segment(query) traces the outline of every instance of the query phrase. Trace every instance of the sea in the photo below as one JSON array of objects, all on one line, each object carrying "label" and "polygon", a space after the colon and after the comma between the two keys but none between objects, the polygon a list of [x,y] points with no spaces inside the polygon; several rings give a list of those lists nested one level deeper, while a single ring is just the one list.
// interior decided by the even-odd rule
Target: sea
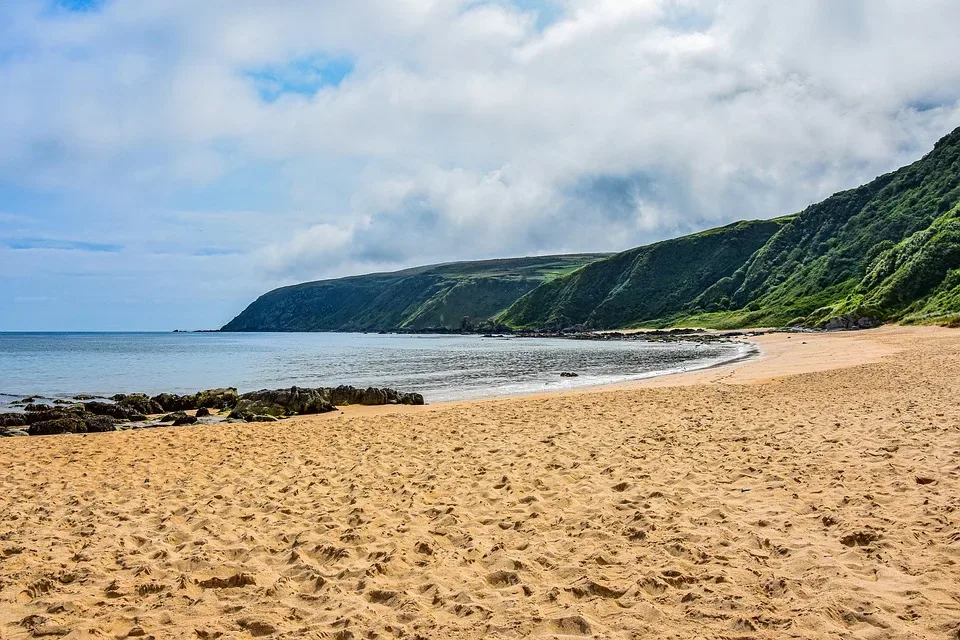
[{"label": "sea", "polygon": [[[66,399],[78,394],[109,396],[116,393],[189,393],[213,387],[235,387],[241,392],[267,388],[335,386],[342,385],[386,387],[422,393],[427,403],[543,392],[614,383],[705,368],[749,356],[752,346],[742,343],[656,342],[632,340],[588,340],[502,336],[312,333],[0,333],[0,410],[10,410],[10,403],[28,396]],[[577,373],[577,377],[560,377],[561,372]]]}]

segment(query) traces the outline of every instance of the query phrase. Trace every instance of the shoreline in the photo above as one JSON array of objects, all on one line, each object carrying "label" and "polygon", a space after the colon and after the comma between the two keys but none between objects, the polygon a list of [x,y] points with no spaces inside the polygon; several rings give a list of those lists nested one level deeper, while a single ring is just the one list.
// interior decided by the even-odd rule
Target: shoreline
[{"label": "shoreline", "polygon": [[[526,377],[518,373],[518,378],[483,389],[471,387],[459,397],[447,398],[456,394],[453,387],[434,389],[427,398],[440,396],[440,400],[432,400],[430,404],[515,397],[544,392],[559,393],[584,388],[610,386],[711,368],[755,357],[754,346],[744,352],[744,335],[741,331],[729,336],[707,332],[678,334],[666,332],[654,332],[648,339],[637,332],[618,333],[612,338],[607,331],[603,336],[565,335],[535,336],[505,336],[515,340],[540,339],[634,343],[654,345],[673,344],[690,348],[706,344],[724,344],[728,350],[735,347],[738,352],[712,357],[692,358],[671,368],[633,373],[593,372],[579,369],[574,362],[570,366],[578,375],[559,379],[551,372],[534,373]],[[25,402],[65,407],[90,400],[110,402],[115,395],[154,395],[199,393],[210,387],[199,387],[194,391],[177,387],[175,391],[159,387],[151,387],[144,394],[144,389],[120,391],[93,391],[85,389],[78,392],[50,391],[23,393],[0,392],[0,412],[22,413]],[[411,393],[422,393],[412,385],[404,386],[399,382],[386,381],[373,386],[388,388],[407,389]],[[247,388],[237,389],[240,394],[262,390],[264,386],[247,384]],[[310,384],[294,382],[299,388],[313,388]],[[435,334],[448,339],[449,335]],[[434,334],[422,334],[428,338]],[[479,337],[471,334],[469,338]]]},{"label": "shoreline", "polygon": [[[887,356],[896,353],[898,349],[886,346],[881,342],[888,336],[937,334],[955,331],[948,328],[927,326],[915,327],[889,325],[884,327],[853,331],[798,333],[764,331],[759,335],[747,336],[745,341],[757,350],[729,361],[706,366],[694,370],[660,374],[645,378],[564,389],[479,398],[433,402],[420,406],[352,406],[337,407],[342,414],[368,416],[431,411],[448,407],[526,399],[535,400],[567,395],[584,395],[636,389],[719,384],[755,384],[785,376],[834,370],[878,362]],[[845,346],[855,342],[861,348],[853,354]],[[337,417],[334,413],[311,416],[316,418]]]},{"label": "shoreline", "polygon": [[[487,396],[435,401],[423,405],[395,404],[365,405],[357,404],[337,405],[335,411],[282,417],[281,422],[301,418],[333,418],[339,416],[368,416],[402,414],[480,403],[529,399],[533,400],[555,396],[601,393],[622,390],[724,383],[752,383],[795,373],[822,371],[873,362],[893,351],[880,345],[885,336],[930,333],[952,330],[938,327],[908,327],[897,325],[888,325],[880,328],[852,331],[828,332],[799,332],[779,331],[762,328],[733,332],[700,331],[698,336],[747,346],[744,352],[725,360],[706,364],[689,370],[673,370],[640,374],[632,378],[610,382],[591,383],[563,388],[500,393]],[[193,425],[146,424],[136,423],[134,429],[152,428],[177,429]],[[225,414],[200,423],[201,427],[221,427],[229,423],[222,418]],[[644,334],[646,329],[617,333],[624,335]],[[854,355],[848,347],[851,342],[861,346]],[[692,334],[685,333],[675,337],[681,342]],[[555,336],[556,339],[584,339],[583,337]],[[22,407],[14,406],[3,411],[22,411]],[[837,361],[836,353],[847,354]],[[69,406],[55,403],[55,407]]]}]

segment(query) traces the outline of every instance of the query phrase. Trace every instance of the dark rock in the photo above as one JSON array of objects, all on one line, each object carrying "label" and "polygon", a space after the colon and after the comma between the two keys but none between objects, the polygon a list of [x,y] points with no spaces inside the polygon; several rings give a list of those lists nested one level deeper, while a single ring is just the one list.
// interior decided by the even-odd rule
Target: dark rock
[{"label": "dark rock", "polygon": [[23,407],[24,411],[31,412],[43,412],[52,410],[54,407],[50,405],[44,404],[29,403]]},{"label": "dark rock", "polygon": [[100,398],[100,396],[89,395],[85,394],[78,394],[74,396],[73,395],[73,399],[77,401],[81,401],[94,400]]},{"label": "dark rock", "polygon": [[209,409],[205,407],[202,407],[197,410],[195,415],[199,418],[202,417],[206,417],[211,415],[211,413]]},{"label": "dark rock", "polygon": [[870,316],[863,316],[856,314],[846,314],[830,318],[820,326],[827,331],[866,329],[879,327],[882,323],[878,318]]},{"label": "dark rock", "polygon": [[190,395],[181,395],[166,393],[158,394],[151,399],[167,412],[189,410],[203,408],[214,408],[219,410],[232,409],[236,404],[239,398],[236,388],[219,388],[206,390]]},{"label": "dark rock", "polygon": [[90,433],[109,432],[117,430],[117,424],[116,420],[108,416],[88,414],[83,414],[82,418],[86,426],[86,431]]},{"label": "dark rock", "polygon": [[321,390],[295,387],[287,389],[264,390],[243,394],[231,412],[229,417],[247,420],[253,416],[264,415],[279,417],[302,414],[316,414],[336,410]]},{"label": "dark rock", "polygon": [[165,412],[163,407],[146,395],[141,393],[127,395],[117,402],[117,405],[130,409],[141,414],[156,414]]},{"label": "dark rock", "polygon": [[334,388],[322,388],[317,390],[326,396],[330,403],[336,406],[342,406],[359,404],[366,405],[398,404],[417,405],[424,404],[422,395],[414,393],[405,393],[390,389],[380,389],[370,388],[363,390],[350,386],[341,386]]},{"label": "dark rock", "polygon": [[182,411],[178,411],[167,415],[159,419],[160,422],[171,422],[175,426],[194,424],[198,422],[197,418]]},{"label": "dark rock", "polygon": [[373,406],[384,405],[389,403],[390,398],[385,390],[371,387],[364,391],[359,404],[364,405]]},{"label": "dark rock", "polygon": [[13,427],[24,426],[30,424],[27,414],[18,412],[12,412],[10,413],[4,413],[0,414],[0,427]]},{"label": "dark rock", "polygon": [[561,378],[572,378],[579,377],[579,374],[578,374],[574,372],[561,372],[560,375]]},{"label": "dark rock", "polygon": [[37,422],[31,425],[29,431],[30,435],[51,435],[71,433],[85,433],[87,430],[86,423],[80,418],[76,416],[55,419]]},{"label": "dark rock", "polygon": [[211,408],[221,410],[231,409],[236,406],[239,398],[236,388],[218,388],[201,391],[196,394],[196,408]]},{"label": "dark rock", "polygon": [[72,406],[68,408],[56,408],[45,411],[32,412],[26,413],[10,413],[0,414],[0,426],[10,426],[14,427],[30,425],[39,422],[64,418],[75,417],[79,414],[83,414],[82,407]]},{"label": "dark rock", "polygon": [[147,419],[144,414],[131,407],[120,404],[114,404],[96,401],[83,403],[83,408],[88,412],[93,414],[109,416],[118,419],[138,422]]},{"label": "dark rock", "polygon": [[197,401],[195,395],[182,395],[166,393],[162,393],[153,397],[152,401],[156,403],[165,411],[171,412],[189,410],[197,408]]}]

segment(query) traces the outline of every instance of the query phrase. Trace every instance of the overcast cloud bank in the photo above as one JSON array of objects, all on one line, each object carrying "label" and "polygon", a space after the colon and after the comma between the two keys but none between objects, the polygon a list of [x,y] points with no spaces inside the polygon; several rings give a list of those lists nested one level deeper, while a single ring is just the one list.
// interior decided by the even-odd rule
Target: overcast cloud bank
[{"label": "overcast cloud bank", "polygon": [[914,160],[960,123],[960,4],[953,0],[899,1],[892,0],[725,2],[703,0],[429,1],[276,2],[155,0],[73,1],[67,4],[19,2],[0,5],[0,262],[0,329],[160,329],[220,326],[258,295],[279,284],[451,260],[621,249],[741,219],[782,215]]}]

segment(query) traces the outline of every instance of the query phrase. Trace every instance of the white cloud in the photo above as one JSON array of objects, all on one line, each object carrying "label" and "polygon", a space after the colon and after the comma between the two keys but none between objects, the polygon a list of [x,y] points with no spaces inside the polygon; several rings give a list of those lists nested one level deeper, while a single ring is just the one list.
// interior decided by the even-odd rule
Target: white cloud
[{"label": "white cloud", "polygon": [[[0,184],[31,195],[17,213],[116,244],[126,226],[192,247],[194,227],[170,225],[168,212],[190,207],[207,216],[249,207],[257,215],[231,218],[221,243],[247,252],[249,287],[441,260],[580,250],[613,250],[745,217],[778,216],[917,158],[960,121],[960,5],[953,0],[906,3],[895,0],[721,2],[717,0],[564,0],[558,16],[546,25],[508,1],[358,0],[354,2],[111,0],[98,12],[51,11],[46,0],[0,6]],[[323,86],[313,95],[290,92],[270,102],[260,98],[251,70],[278,68],[317,56],[350,60],[354,71],[338,86]],[[210,255],[191,263],[190,282],[219,280],[233,257]]]}]

